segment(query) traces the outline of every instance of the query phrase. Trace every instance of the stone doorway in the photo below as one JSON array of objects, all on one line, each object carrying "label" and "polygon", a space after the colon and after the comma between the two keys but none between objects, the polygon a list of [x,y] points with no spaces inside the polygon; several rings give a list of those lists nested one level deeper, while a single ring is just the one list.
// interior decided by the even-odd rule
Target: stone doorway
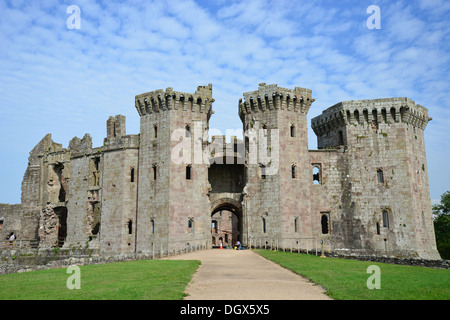
[{"label": "stone doorway", "polygon": [[240,204],[232,199],[224,199],[215,203],[212,210],[211,217],[211,229],[212,243],[213,247],[219,247],[221,240],[223,247],[231,247],[239,240],[242,244],[242,213]]}]

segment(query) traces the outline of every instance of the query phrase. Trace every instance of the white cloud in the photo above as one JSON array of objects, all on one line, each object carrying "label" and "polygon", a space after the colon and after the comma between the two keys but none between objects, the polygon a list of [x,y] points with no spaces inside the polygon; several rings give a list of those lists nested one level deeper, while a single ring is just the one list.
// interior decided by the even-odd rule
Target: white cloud
[{"label": "white cloud", "polygon": [[[55,141],[66,145],[73,136],[91,132],[95,145],[101,145],[105,132],[104,124],[108,116],[121,113],[127,116],[127,127],[131,133],[138,133],[139,121],[134,106],[134,94],[172,86],[175,90],[191,92],[199,85],[213,83],[216,113],[210,123],[225,133],[226,127],[241,128],[237,112],[237,103],[243,92],[255,90],[260,82],[272,83],[292,87],[298,86],[312,89],[316,101],[310,111],[309,118],[338,101],[395,96],[407,96],[430,108],[430,114],[436,119],[426,132],[429,145],[435,146],[442,134],[447,134],[448,106],[450,29],[448,19],[448,4],[442,1],[410,3],[381,0],[382,30],[370,30],[365,27],[366,7],[360,3],[342,2],[283,1],[261,0],[212,2],[207,1],[147,0],[129,2],[77,0],[76,4],[81,8],[81,30],[66,29],[67,3],[54,0],[46,2],[28,1],[0,2],[0,42],[5,50],[0,50],[0,133],[11,135],[11,140],[0,142],[2,149],[17,148],[17,158],[1,158],[0,168],[10,167],[12,161],[23,165],[15,168],[17,191],[1,189],[0,202],[9,202],[8,197],[19,199],[21,177],[25,169],[27,154],[46,133],[51,132]],[[443,179],[430,168],[431,182],[443,188]],[[429,150],[429,156],[444,158],[442,150]],[[315,136],[310,134],[310,146],[315,146]]]}]

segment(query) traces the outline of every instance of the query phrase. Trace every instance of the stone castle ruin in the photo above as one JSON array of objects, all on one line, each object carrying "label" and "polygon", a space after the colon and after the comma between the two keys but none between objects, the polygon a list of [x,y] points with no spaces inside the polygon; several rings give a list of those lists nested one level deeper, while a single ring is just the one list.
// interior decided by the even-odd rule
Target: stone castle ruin
[{"label": "stone castle ruin", "polygon": [[220,245],[230,246],[237,241],[253,247],[275,246],[287,250],[312,250],[322,241],[328,251],[342,254],[388,256],[428,259],[441,259],[436,248],[432,216],[424,138],[424,131],[430,118],[427,109],[407,98],[395,98],[339,102],[310,121],[318,140],[318,150],[308,150],[307,114],[313,101],[311,90],[299,87],[288,89],[262,83],[257,90],[244,93],[238,104],[238,112],[243,125],[243,141],[232,137],[228,144],[224,136],[208,136],[209,120],[213,113],[212,85],[198,87],[195,93],[178,92],[170,88],[140,94],[135,97],[135,105],[140,117],[140,134],[127,135],[125,116],[118,115],[107,119],[107,135],[102,146],[93,148],[91,138],[87,133],[82,139],[72,138],[67,149],[54,142],[49,133],[30,152],[28,167],[23,179],[21,205],[0,205],[0,237],[15,231],[19,239],[33,240],[40,248],[65,247],[84,245],[97,249],[102,256],[168,253],[195,245],[207,248]]}]

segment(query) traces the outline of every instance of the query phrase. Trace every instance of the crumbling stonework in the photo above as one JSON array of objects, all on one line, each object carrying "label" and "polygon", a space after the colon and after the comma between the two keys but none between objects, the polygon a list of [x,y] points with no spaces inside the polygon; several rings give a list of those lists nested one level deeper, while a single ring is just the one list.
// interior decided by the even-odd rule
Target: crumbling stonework
[{"label": "crumbling stonework", "polygon": [[257,90],[245,93],[237,106],[243,124],[244,134],[242,142],[234,137],[226,144],[224,136],[208,136],[209,120],[213,113],[212,85],[198,87],[195,93],[178,92],[170,88],[140,94],[135,97],[135,107],[140,116],[140,134],[127,136],[125,116],[119,115],[107,119],[107,134],[102,147],[93,148],[91,137],[87,134],[81,139],[74,137],[66,149],[52,141],[50,134],[44,137],[30,153],[29,164],[22,183],[22,205],[12,207],[0,206],[0,214],[4,221],[0,232],[16,231],[22,238],[39,240],[40,247],[65,247],[88,246],[107,256],[140,254],[145,255],[182,250],[196,245],[207,246],[219,245],[219,239],[230,245],[238,240],[245,244],[275,244],[285,248],[308,249],[308,241],[322,241],[330,251],[342,254],[389,256],[429,259],[440,259],[436,249],[432,219],[424,138],[424,131],[429,119],[427,109],[406,98],[397,98],[340,102],[313,119],[311,125],[318,138],[318,150],[308,150],[307,115],[313,101],[311,90],[299,87],[288,89],[261,83]]}]

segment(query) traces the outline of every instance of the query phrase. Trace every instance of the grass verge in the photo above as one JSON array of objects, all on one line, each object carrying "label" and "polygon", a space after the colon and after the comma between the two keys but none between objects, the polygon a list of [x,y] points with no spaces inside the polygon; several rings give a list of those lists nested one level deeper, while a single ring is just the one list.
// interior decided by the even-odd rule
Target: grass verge
[{"label": "grass verge", "polygon": [[[329,296],[337,300],[450,300],[450,270],[432,268],[408,266],[333,258],[322,258],[311,255],[265,250],[253,250],[268,259],[307,278],[326,289]],[[368,289],[366,280],[374,274],[367,272],[368,266],[375,265],[380,268],[380,289]]]},{"label": "grass verge", "polygon": [[68,268],[51,269],[21,273],[0,275],[0,300],[182,300],[185,295],[184,290],[201,261],[141,260],[137,261],[122,262],[84,266],[80,266],[80,272],[81,288],[69,290],[67,286],[68,279],[72,274],[66,272]]}]

